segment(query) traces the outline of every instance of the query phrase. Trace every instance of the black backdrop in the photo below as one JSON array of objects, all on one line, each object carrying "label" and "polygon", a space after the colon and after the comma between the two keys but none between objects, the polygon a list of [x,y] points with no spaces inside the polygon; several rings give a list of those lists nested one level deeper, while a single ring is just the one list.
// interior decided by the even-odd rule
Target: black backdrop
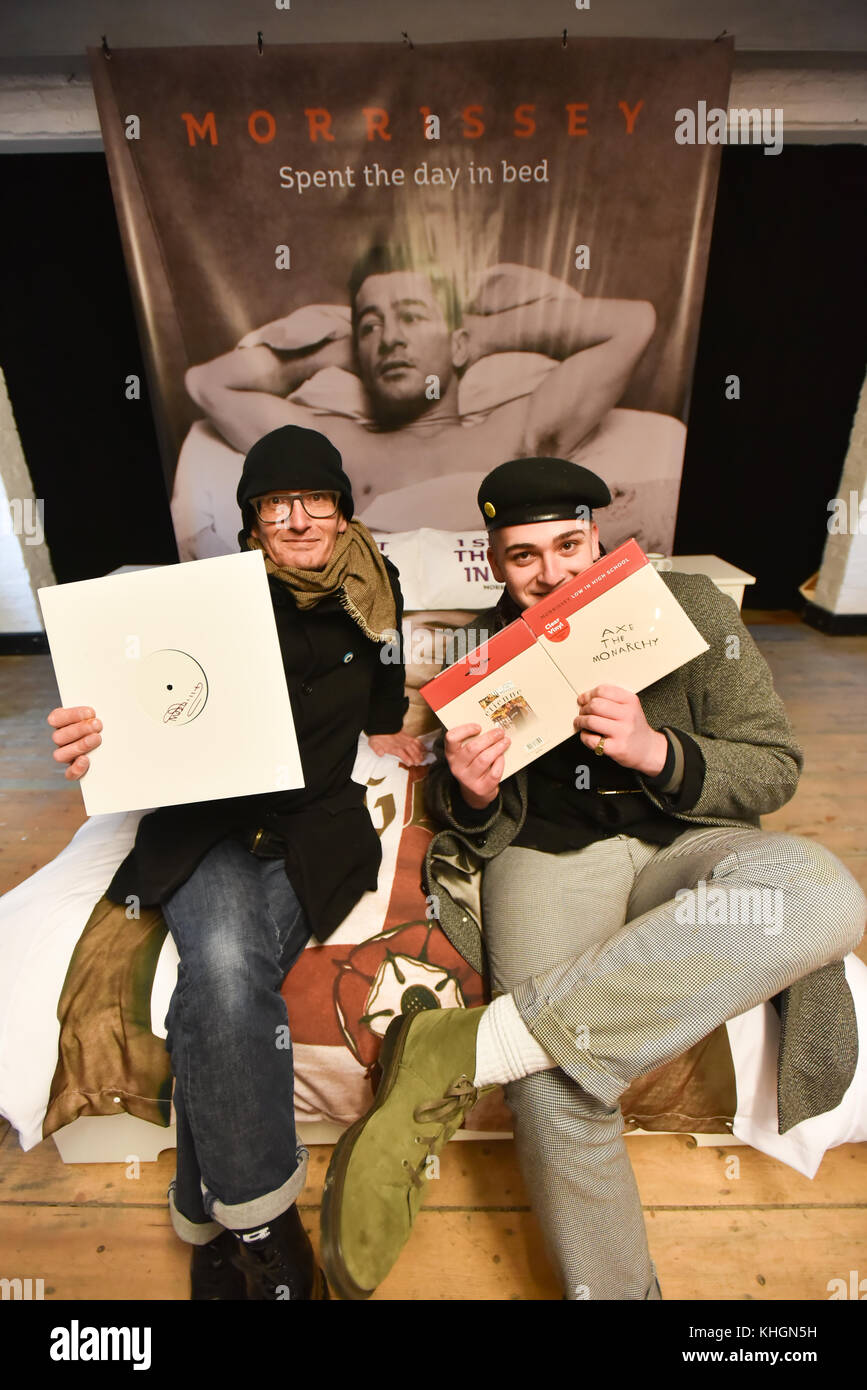
[{"label": "black backdrop", "polygon": [[[801,607],[797,586],[819,567],[827,534],[828,502],[837,492],[867,357],[864,311],[867,271],[863,249],[867,154],[865,146],[788,147],[778,156],[765,156],[761,148],[726,148],[723,155],[688,427],[686,456],[674,548],[677,554],[713,552],[758,576],[759,582],[744,594],[747,607]],[[726,400],[725,380],[731,373],[740,376],[741,400]]]},{"label": "black backdrop", "polygon": [[[788,146],[779,157],[765,156],[761,148],[724,148],[690,413],[688,440],[675,544],[677,553],[715,553],[760,577],[745,597],[752,607],[799,607],[798,585],[820,564],[830,500],[836,493],[865,366],[863,233],[867,148]],[[177,556],[105,162],[101,154],[3,155],[0,176],[5,215],[0,226],[0,358],[37,495],[45,499],[45,530],[57,578],[61,582],[101,575],[123,563],[174,562]],[[127,400],[124,381],[133,373],[141,379],[141,400]],[[742,398],[726,400],[725,380],[737,374]]]}]

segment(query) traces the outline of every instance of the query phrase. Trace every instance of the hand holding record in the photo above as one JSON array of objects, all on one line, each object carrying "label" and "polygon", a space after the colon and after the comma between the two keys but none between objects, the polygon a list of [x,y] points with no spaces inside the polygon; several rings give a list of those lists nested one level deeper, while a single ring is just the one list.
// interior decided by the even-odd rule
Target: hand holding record
[{"label": "hand holding record", "polygon": [[65,773],[66,780],[78,780],[86,773],[90,765],[88,754],[102,743],[100,731],[104,727],[91,707],[57,707],[47,717],[47,722],[57,731],[51,737],[58,746],[53,756],[56,761],[69,764]]},{"label": "hand holding record", "polygon": [[503,773],[505,754],[511,741],[503,731],[498,729],[483,733],[479,724],[458,725],[445,735],[445,753],[451,772],[461,786],[461,793],[468,806],[478,810],[484,809],[496,798]]},{"label": "hand holding record", "polygon": [[[66,780],[79,780],[88,816],[291,790],[305,785],[263,554],[249,551],[190,563],[149,567],[38,590],[62,705],[47,717],[54,731],[55,760],[67,765]],[[91,765],[92,751],[102,744],[102,753]]]}]

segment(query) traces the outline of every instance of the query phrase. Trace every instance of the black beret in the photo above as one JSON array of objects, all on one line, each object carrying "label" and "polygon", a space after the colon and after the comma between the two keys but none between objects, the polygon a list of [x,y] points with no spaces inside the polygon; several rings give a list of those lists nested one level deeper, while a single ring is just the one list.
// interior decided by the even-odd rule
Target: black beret
[{"label": "black beret", "polygon": [[493,469],[483,481],[478,492],[478,502],[486,527],[490,530],[508,526],[577,517],[580,506],[592,509],[608,506],[612,495],[603,479],[579,465],[563,459],[547,457],[532,457],[510,460]]},{"label": "black beret", "polygon": [[237,501],[242,513],[245,530],[249,530],[254,518],[251,499],[273,491],[320,489],[340,493],[340,511],[348,521],[353,515],[354,505],[350,480],[342,468],[342,457],[334,445],[320,432],[293,425],[287,425],[267,433],[255,443],[246,456],[237,492]]}]

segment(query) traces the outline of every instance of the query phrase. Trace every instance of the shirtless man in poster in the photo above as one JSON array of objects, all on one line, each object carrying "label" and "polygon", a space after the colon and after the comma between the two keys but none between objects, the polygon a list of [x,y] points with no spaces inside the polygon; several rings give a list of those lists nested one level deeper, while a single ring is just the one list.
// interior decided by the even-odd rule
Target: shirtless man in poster
[{"label": "shirtless man in poster", "polygon": [[[308,306],[287,319],[248,335],[236,349],[187,371],[186,388],[222,438],[242,454],[264,433],[287,423],[312,426],[324,433],[350,462],[353,485],[363,519],[370,527],[393,531],[421,524],[449,529],[463,524],[474,511],[475,490],[493,462],[518,454],[557,454],[571,459],[621,397],[655,329],[656,312],[648,301],[587,298],[560,280],[532,268],[501,264],[482,274],[464,314],[454,286],[436,265],[415,266],[401,247],[375,247],[355,266],[349,283],[352,312],[333,306]],[[460,376],[482,358],[515,351],[540,353],[558,362],[529,394],[497,404],[478,423],[459,414],[458,391]],[[345,414],[323,414],[284,398],[325,367],[338,367],[361,378],[372,417],[362,421]]]}]

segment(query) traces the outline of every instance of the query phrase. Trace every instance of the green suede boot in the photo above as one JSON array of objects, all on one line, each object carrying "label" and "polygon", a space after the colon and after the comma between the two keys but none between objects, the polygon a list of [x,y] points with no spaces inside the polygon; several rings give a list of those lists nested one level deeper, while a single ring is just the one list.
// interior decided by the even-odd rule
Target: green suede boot
[{"label": "green suede boot", "polygon": [[321,1218],[321,1258],[332,1286],[344,1300],[368,1298],[390,1271],[406,1241],[428,1189],[428,1158],[439,1153],[461,1124],[466,1113],[490,1087],[478,1089],[472,1084],[476,1066],[476,1033],[485,1008],[430,1010],[392,1020],[385,1037],[380,1058],[382,1076],[371,1111],[347,1130],[337,1144],[325,1180]]}]

